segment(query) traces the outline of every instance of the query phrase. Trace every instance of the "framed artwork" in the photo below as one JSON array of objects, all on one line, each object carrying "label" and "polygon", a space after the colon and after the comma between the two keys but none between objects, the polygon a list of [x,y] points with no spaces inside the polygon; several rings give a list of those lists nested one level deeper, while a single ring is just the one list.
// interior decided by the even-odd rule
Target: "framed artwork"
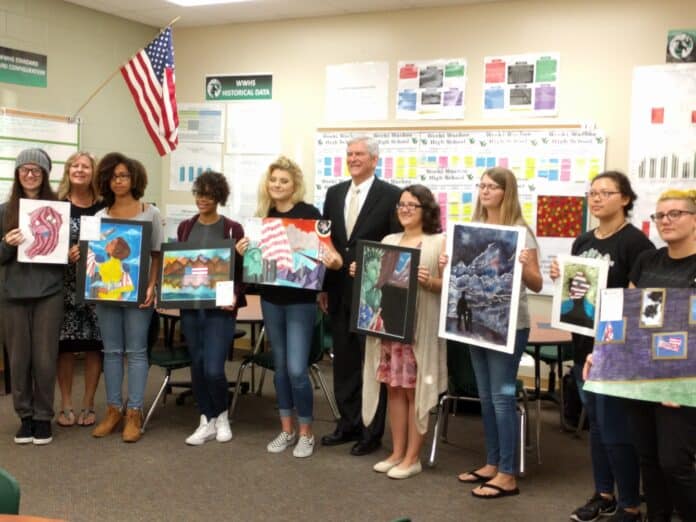
[{"label": "framed artwork", "polygon": [[160,273],[160,306],[164,308],[177,308],[181,309],[200,308],[216,308],[216,283],[233,280],[234,272],[234,240],[219,240],[202,243],[188,242],[166,243],[162,245],[162,269]]},{"label": "framed artwork", "polygon": [[245,235],[251,240],[243,258],[243,282],[316,290],[321,290],[327,267],[320,261],[322,250],[331,246],[331,222],[327,220],[272,218],[251,218],[244,221]]},{"label": "framed artwork", "polygon": [[[684,406],[696,407],[696,326],[690,322],[692,310],[688,307],[696,297],[696,288],[652,289],[621,289],[622,299],[613,299],[608,295],[600,300],[600,317],[623,317],[623,339],[613,335],[600,335],[602,328],[617,321],[600,321],[593,351],[593,362],[588,379],[584,385],[586,390],[607,395],[657,402],[669,401]],[[646,292],[659,294],[663,325],[659,327],[641,327],[646,303]],[[604,293],[617,290],[608,288]],[[618,331],[617,327],[612,326],[613,332]],[[654,303],[653,295],[649,300]]]},{"label": "framed artwork", "polygon": [[641,292],[641,309],[639,326],[642,328],[662,328],[664,324],[664,313],[665,289],[653,289],[643,289]]},{"label": "framed artwork", "polygon": [[417,291],[417,273],[421,250],[369,241],[357,241],[356,272],[354,280],[353,297],[351,308],[351,331],[361,334],[374,336],[406,343],[412,342],[414,333],[414,322]]},{"label": "framed artwork", "polygon": [[694,325],[696,325],[696,296],[691,296],[689,306],[690,313],[689,316],[689,324]]},{"label": "framed artwork", "polygon": [[150,265],[151,237],[152,223],[143,221],[105,218],[100,221],[100,240],[80,241],[80,258],[77,269],[77,298],[88,303],[111,303],[123,306],[136,306],[145,300]]},{"label": "framed artwork", "polygon": [[621,344],[625,343],[626,337],[626,326],[627,320],[625,317],[621,319],[615,320],[599,321],[597,327],[596,340],[606,344]]},{"label": "framed artwork", "polygon": [[440,311],[439,333],[441,337],[481,347],[509,353],[514,351],[522,266],[517,260],[525,244],[527,229],[523,227],[502,226],[479,223],[448,223],[447,252],[450,262],[444,271]]},{"label": "framed artwork", "polygon": [[28,199],[22,198],[19,203],[19,226],[25,239],[23,243],[18,246],[17,253],[17,261],[25,263],[67,264],[70,245],[70,202]]},{"label": "framed artwork", "polygon": [[557,260],[561,274],[555,282],[552,306],[551,323],[553,327],[595,338],[599,307],[600,291],[606,287],[609,267],[609,262],[605,259],[597,259],[566,255],[558,255]]}]

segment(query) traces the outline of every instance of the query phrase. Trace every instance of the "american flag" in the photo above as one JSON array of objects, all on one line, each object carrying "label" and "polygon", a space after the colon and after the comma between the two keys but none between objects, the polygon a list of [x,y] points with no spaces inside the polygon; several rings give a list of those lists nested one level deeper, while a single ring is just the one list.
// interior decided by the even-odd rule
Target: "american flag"
[{"label": "american flag", "polygon": [[270,218],[264,220],[262,227],[260,246],[264,259],[275,260],[277,269],[280,270],[285,269],[289,271],[293,271],[293,259],[289,241],[286,230],[282,223],[281,219]]},{"label": "american flag", "polygon": [[186,267],[185,270],[185,275],[198,276],[207,276],[208,274],[208,269],[205,265],[201,267]]},{"label": "american flag", "polygon": [[161,156],[173,151],[178,145],[178,126],[179,122],[175,92],[174,57],[171,28],[167,26],[152,42],[139,52],[121,68],[121,72],[134,100],[147,131]]}]

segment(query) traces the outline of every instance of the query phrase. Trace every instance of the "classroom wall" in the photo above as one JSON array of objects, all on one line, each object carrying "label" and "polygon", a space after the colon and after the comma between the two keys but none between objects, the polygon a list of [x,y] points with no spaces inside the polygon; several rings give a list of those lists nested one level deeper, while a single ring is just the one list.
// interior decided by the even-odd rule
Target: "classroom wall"
[{"label": "classroom wall", "polygon": [[[634,66],[665,63],[666,32],[696,20],[696,3],[676,0],[522,0],[473,5],[293,20],[286,21],[191,28],[175,27],[175,38],[178,98],[180,102],[204,102],[204,76],[208,74],[269,72],[273,74],[273,97],[283,106],[283,144],[285,153],[297,159],[310,181],[313,176],[313,137],[316,127],[333,126],[324,120],[325,65],[366,61],[388,61],[390,65],[390,120],[383,122],[350,122],[340,125],[363,127],[374,125],[412,126],[483,123],[482,108],[483,57],[493,55],[556,51],[561,52],[558,118],[537,118],[533,123],[593,122],[608,135],[606,166],[626,171],[628,163],[631,79]],[[469,63],[465,119],[460,122],[411,122],[395,120],[396,65],[399,60],[447,58],[464,57]],[[190,193],[169,191],[165,180],[161,199],[166,203],[191,203]],[[546,314],[549,310],[548,298],[535,298],[531,302],[533,313]],[[162,172],[167,173],[168,164],[165,159]],[[511,121],[500,120],[501,126]]]},{"label": "classroom wall", "polygon": [[[73,115],[92,93],[119,65],[151,40],[158,31],[153,28],[57,0],[3,0],[0,4],[0,46],[48,55],[47,88],[39,88],[0,83],[0,106],[64,116]],[[100,156],[110,151],[119,150],[142,161],[150,174],[146,200],[160,202],[163,190],[160,182],[161,160],[147,135],[124,81],[119,72],[81,113],[81,148]]]}]

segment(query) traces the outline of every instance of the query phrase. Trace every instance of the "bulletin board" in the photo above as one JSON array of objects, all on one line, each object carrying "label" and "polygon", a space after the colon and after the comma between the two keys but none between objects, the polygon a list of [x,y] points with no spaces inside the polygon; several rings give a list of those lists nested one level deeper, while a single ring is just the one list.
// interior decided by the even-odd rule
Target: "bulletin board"
[{"label": "bulletin board", "polygon": [[551,295],[552,284],[548,276],[548,266],[553,256],[570,251],[573,240],[587,228],[587,215],[584,195],[591,179],[605,168],[606,138],[602,130],[584,129],[579,124],[563,127],[454,127],[407,129],[318,129],[315,143],[314,202],[321,210],[328,187],[349,178],[345,158],[346,144],[353,137],[371,135],[380,144],[380,155],[376,173],[378,177],[402,187],[417,183],[424,184],[432,190],[442,210],[443,231],[448,221],[466,222],[471,220],[477,196],[477,184],[484,170],[494,166],[507,167],[516,174],[524,218],[537,236],[544,283],[543,293]]}]

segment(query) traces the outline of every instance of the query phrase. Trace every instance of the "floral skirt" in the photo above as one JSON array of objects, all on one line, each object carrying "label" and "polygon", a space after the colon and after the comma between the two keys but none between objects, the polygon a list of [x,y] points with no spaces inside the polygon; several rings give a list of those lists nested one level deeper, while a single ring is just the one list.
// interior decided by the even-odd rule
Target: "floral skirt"
[{"label": "floral skirt", "polygon": [[412,345],[404,344],[394,341],[382,340],[381,347],[380,363],[377,369],[377,380],[392,387],[412,388],[416,388],[417,365]]}]

